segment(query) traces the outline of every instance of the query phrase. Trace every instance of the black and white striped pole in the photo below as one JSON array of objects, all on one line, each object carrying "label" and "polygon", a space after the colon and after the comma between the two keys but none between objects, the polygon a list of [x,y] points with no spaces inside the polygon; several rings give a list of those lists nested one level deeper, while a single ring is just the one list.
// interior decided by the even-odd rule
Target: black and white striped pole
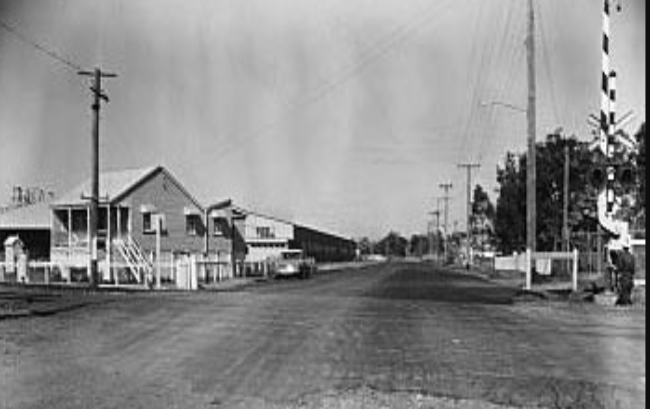
[{"label": "black and white striped pole", "polygon": [[611,71],[609,75],[609,119],[607,141],[607,158],[610,164],[607,169],[607,214],[613,214],[615,199],[614,184],[616,176],[616,168],[611,165],[614,159],[615,134],[616,114],[616,71]]},{"label": "black and white striped pole", "polygon": [[602,152],[608,156],[609,140],[610,94],[609,80],[610,72],[610,56],[611,34],[611,0],[604,0],[602,31],[602,61],[601,84],[601,99],[600,122],[600,147]]},{"label": "black and white striped pole", "polygon": [[616,169],[613,165],[615,145],[615,134],[614,129],[616,122],[616,74],[611,68],[611,47],[612,43],[611,30],[611,22],[612,0],[604,0],[602,31],[602,60],[601,83],[601,101],[599,139],[598,147],[605,157],[605,170],[606,179],[598,196],[598,209],[599,223],[606,231],[615,236],[620,236],[622,232],[621,222],[616,221],[613,217],[616,198],[614,190],[614,184],[616,176]]}]

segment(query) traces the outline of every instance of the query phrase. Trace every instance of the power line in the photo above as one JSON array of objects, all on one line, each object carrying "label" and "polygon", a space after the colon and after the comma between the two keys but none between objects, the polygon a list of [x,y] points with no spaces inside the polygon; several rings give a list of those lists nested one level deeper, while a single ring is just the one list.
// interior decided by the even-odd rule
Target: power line
[{"label": "power line", "polygon": [[[440,20],[445,17],[444,12],[449,12],[454,4],[449,0],[441,5],[433,3],[439,7],[428,7],[418,13],[411,19],[393,31],[385,38],[374,45],[352,65],[344,69],[337,75],[323,82],[303,98],[288,104],[279,117],[256,130],[242,137],[244,139],[254,138],[280,124],[283,119],[293,112],[322,99],[354,77],[372,63],[380,59],[406,40],[425,24],[430,22],[432,16]],[[216,158],[220,158],[230,152],[244,146],[240,144],[227,147],[217,154]]]},{"label": "power line", "polygon": [[553,114],[555,117],[556,125],[560,125],[558,123],[564,119],[560,117],[556,89],[556,84],[551,65],[548,43],[547,42],[545,26],[545,22],[541,8],[541,4],[537,4],[537,14],[540,21],[539,28],[540,26],[540,35],[542,42],[542,58],[544,63],[544,67],[549,83],[549,88]]},{"label": "power line", "polygon": [[0,19],[0,27],[14,36],[24,43],[34,48],[38,51],[42,53],[73,70],[77,72],[84,69],[78,64],[56,52],[42,45],[26,36],[13,26]]},{"label": "power line", "polygon": [[[510,3],[509,9],[509,17],[506,30],[504,32],[504,44],[503,51],[499,59],[503,58],[506,63],[507,69],[497,70],[502,73],[498,80],[499,84],[496,94],[496,101],[506,101],[511,100],[510,96],[513,88],[516,82],[515,78],[519,78],[516,74],[517,64],[524,48],[519,45],[519,34],[522,30],[518,25],[520,19],[513,19],[514,15],[521,11],[519,7],[520,2]],[[478,161],[482,163],[484,159],[496,144],[488,144],[492,138],[486,136],[490,135],[495,136],[496,132],[492,134],[487,134],[481,139],[478,152]],[[496,128],[497,114],[496,110],[490,110],[488,117],[486,128]]]}]

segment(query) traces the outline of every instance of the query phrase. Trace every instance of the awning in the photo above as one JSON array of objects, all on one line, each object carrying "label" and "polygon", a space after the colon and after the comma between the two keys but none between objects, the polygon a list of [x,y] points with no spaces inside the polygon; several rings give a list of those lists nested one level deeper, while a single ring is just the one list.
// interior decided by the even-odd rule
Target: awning
[{"label": "awning", "polygon": [[140,206],[140,213],[156,213],[156,209],[157,210],[155,206],[151,204],[144,204]]},{"label": "awning", "polygon": [[228,209],[215,209],[210,212],[209,217],[213,219],[225,218],[227,219],[229,215],[229,213]]},{"label": "awning", "polygon": [[184,215],[187,216],[202,216],[202,212],[199,209],[191,207],[184,207]]}]

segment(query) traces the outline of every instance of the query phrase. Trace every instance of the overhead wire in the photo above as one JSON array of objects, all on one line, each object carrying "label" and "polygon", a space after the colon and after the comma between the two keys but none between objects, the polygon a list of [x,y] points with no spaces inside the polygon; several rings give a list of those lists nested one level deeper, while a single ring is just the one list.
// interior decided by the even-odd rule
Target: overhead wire
[{"label": "overhead wire", "polygon": [[539,21],[540,35],[542,42],[542,58],[547,78],[549,82],[548,86],[555,123],[554,126],[562,125],[564,119],[559,112],[559,106],[556,91],[556,82],[553,73],[550,57],[548,43],[546,36],[545,23],[540,3],[536,7]]},{"label": "overhead wire", "polygon": [[80,64],[77,63],[57,52],[52,50],[36,41],[33,40],[24,34],[14,26],[0,19],[0,27],[14,36],[27,45],[32,47],[43,54],[73,70],[76,72],[84,70],[83,69]]},{"label": "overhead wire", "polygon": [[466,148],[470,130],[472,126],[472,120],[473,110],[482,78],[482,73],[484,69],[486,54],[487,51],[485,46],[481,46],[483,43],[478,40],[484,38],[483,33],[485,31],[483,28],[485,8],[486,2],[482,1],[478,10],[477,19],[474,25],[474,34],[471,38],[474,40],[472,50],[472,55],[479,57],[476,65],[473,60],[470,65],[473,67],[478,66],[479,68],[476,72],[472,87],[468,89],[468,95],[466,99],[469,109],[464,109],[460,112],[466,112],[466,117],[462,120],[464,124],[461,137],[457,139],[460,143],[457,146],[457,151],[455,156],[458,162],[465,159],[458,156],[467,149]]},{"label": "overhead wire", "polygon": [[[503,86],[503,76],[498,76],[502,71],[507,56],[512,50],[512,44],[510,44],[514,15],[514,10],[513,3],[510,1],[505,24],[502,25],[502,30],[500,31],[498,44],[496,50],[492,54],[492,58],[488,70],[488,75],[490,75],[490,84],[494,83],[498,84],[495,88],[497,91],[492,98],[501,99],[500,92]],[[478,111],[478,121],[481,129],[485,129],[492,126],[494,118],[494,110],[489,110],[483,109],[482,105],[484,101],[476,101],[477,106],[473,108]],[[488,139],[487,135],[483,135],[483,130],[479,134],[479,142],[475,145],[479,147],[478,152],[474,152],[474,156],[481,156]]]},{"label": "overhead wire", "polygon": [[[238,138],[235,142],[241,142],[246,139],[256,138],[277,126],[291,113],[319,101],[354,77],[372,63],[378,60],[390,52],[398,45],[405,41],[421,27],[430,22],[431,17],[434,16],[441,19],[445,17],[444,11],[448,12],[455,1],[448,0],[443,3],[434,3],[438,8],[428,7],[416,13],[414,17],[393,31],[386,37],[375,44],[357,61],[336,75],[317,86],[303,98],[298,99],[286,107],[284,111],[275,119],[255,130]],[[243,146],[241,144],[237,145],[232,144],[215,155],[215,159],[220,158]]]},{"label": "overhead wire", "polygon": [[[507,49],[506,44],[506,38],[512,24],[513,16],[512,6],[506,14],[506,23],[499,25],[500,30],[494,30],[488,23],[495,21],[498,25],[499,19],[489,18],[486,22],[487,26],[475,38],[485,38],[486,41],[481,48],[482,53],[480,66],[476,74],[476,80],[473,89],[473,97],[470,103],[465,131],[459,151],[461,155],[467,156],[469,151],[471,155],[476,156],[474,149],[468,149],[468,146],[473,147],[483,145],[484,138],[482,128],[486,125],[485,120],[489,113],[482,108],[483,99],[489,90],[487,84],[491,84],[497,82],[500,63]],[[459,162],[465,160],[474,158],[458,157]],[[478,136],[480,140],[478,143],[474,143],[474,139]],[[479,21],[478,27],[482,27]],[[487,31],[489,35],[483,35]],[[467,142],[471,139],[471,143]]]},{"label": "overhead wire", "polygon": [[[518,66],[518,62],[524,49],[519,43],[521,30],[520,26],[516,23],[522,21],[513,17],[521,11],[518,6],[520,2],[511,3],[509,6],[509,18],[506,30],[504,32],[503,52],[498,60],[502,64],[495,70],[503,74],[495,81],[499,83],[495,96],[496,100],[505,102],[512,100],[511,92],[517,81],[516,71]],[[482,163],[493,144],[487,144],[495,138],[498,134],[497,123],[500,113],[495,109],[489,109],[488,114],[487,123],[483,127],[485,128],[494,129],[494,132],[488,132],[481,140],[479,147],[478,162]]]}]

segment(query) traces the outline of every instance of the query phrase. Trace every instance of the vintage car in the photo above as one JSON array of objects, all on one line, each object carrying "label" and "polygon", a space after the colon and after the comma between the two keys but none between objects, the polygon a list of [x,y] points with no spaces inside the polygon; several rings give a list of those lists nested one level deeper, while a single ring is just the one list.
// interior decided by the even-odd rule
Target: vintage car
[{"label": "vintage car", "polygon": [[276,278],[293,276],[305,279],[310,278],[316,269],[315,260],[311,258],[305,258],[302,250],[296,249],[282,251],[280,255],[271,262],[271,275]]}]

